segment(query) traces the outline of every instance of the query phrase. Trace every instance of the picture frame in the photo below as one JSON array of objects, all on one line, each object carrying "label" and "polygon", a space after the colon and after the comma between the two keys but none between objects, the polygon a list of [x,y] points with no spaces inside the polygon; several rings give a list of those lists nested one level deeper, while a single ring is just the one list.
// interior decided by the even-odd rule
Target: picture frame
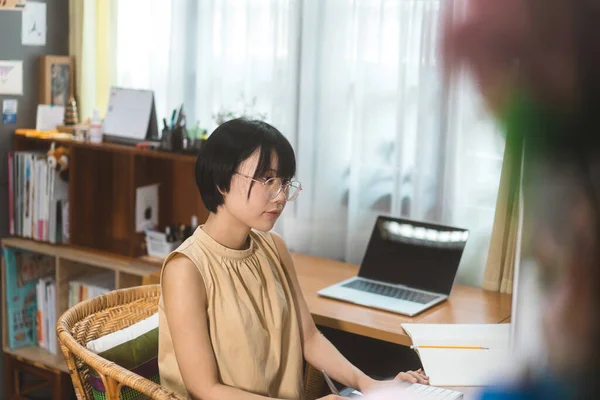
[{"label": "picture frame", "polygon": [[74,70],[74,61],[72,57],[66,56],[45,55],[40,57],[40,96],[39,103],[42,104],[66,106],[70,98],[74,96],[75,77]]}]

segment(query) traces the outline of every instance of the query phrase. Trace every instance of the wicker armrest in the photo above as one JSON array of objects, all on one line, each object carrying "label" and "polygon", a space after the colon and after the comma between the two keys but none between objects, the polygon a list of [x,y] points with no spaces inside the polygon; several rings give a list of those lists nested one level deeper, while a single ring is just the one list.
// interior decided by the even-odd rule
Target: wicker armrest
[{"label": "wicker armrest", "polygon": [[93,368],[99,375],[105,387],[107,398],[111,400],[119,400],[121,388],[127,386],[147,396],[151,399],[172,400],[181,398],[157,384],[120,366],[97,355],[86,348],[86,344],[90,341],[127,327],[157,312],[161,288],[157,285],[149,285],[128,289],[116,290],[80,303],[70,309],[59,318],[57,325],[58,340],[69,370],[78,399],[93,400],[89,378],[89,369]]}]

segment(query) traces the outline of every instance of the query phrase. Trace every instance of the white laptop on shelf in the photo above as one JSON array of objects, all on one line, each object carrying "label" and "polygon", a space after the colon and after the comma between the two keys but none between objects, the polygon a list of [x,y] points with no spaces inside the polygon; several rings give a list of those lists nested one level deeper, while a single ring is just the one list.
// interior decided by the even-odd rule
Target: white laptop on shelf
[{"label": "white laptop on shelf", "polygon": [[317,292],[322,296],[411,316],[416,315],[447,299],[450,294],[456,274],[469,234],[468,230],[464,229],[403,219],[379,216],[376,221],[358,276],[325,288]]}]

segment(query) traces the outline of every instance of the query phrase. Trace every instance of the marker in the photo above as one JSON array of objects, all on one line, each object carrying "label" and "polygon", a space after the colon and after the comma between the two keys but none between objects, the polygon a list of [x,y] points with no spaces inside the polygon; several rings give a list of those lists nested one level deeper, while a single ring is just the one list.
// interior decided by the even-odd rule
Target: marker
[{"label": "marker", "polygon": [[177,111],[177,109],[174,109],[172,114],[171,123],[171,129],[173,129],[175,124],[175,120]]}]

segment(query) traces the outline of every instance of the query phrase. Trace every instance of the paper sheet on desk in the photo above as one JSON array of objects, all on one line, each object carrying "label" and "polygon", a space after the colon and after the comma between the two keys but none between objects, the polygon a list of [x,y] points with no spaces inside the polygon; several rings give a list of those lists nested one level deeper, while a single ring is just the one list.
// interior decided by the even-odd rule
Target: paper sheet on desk
[{"label": "paper sheet on desk", "polygon": [[421,346],[441,345],[464,346],[480,346],[487,347],[492,349],[509,348],[510,334],[510,324],[402,324],[403,328],[411,338],[414,345]]},{"label": "paper sheet on desk", "polygon": [[511,357],[510,346],[510,324],[402,324],[403,328],[411,338],[414,345],[419,346],[480,346],[489,348],[489,350],[457,349],[429,349],[421,348],[417,350],[426,373],[430,378],[430,384],[436,386],[481,386],[487,384],[507,367]]},{"label": "paper sheet on desk", "polygon": [[499,371],[505,367],[509,360],[509,354],[507,349],[499,350],[466,350],[444,349],[419,349],[419,355],[426,373],[430,378],[430,384],[433,386],[444,386],[448,387],[461,386],[483,386],[491,383],[496,380]]}]

